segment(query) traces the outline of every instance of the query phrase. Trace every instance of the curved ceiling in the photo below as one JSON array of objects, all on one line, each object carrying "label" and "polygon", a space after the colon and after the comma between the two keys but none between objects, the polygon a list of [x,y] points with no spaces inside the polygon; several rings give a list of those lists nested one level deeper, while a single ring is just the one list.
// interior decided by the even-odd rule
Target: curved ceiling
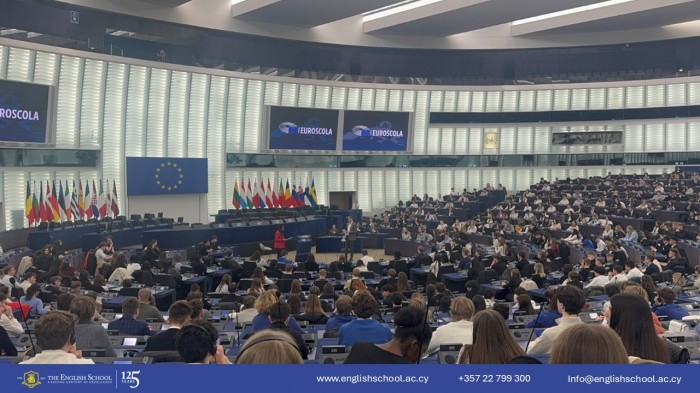
[{"label": "curved ceiling", "polygon": [[347,45],[406,48],[455,49],[489,49],[559,47],[637,42],[700,36],[700,0],[415,0],[56,0],[65,3],[151,19],[247,34],[314,42]]}]

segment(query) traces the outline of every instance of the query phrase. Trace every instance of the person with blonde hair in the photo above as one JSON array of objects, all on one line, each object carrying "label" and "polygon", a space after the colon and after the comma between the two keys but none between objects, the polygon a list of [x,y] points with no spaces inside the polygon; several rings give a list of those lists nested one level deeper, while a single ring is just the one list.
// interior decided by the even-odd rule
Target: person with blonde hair
[{"label": "person with blonde hair", "polygon": [[465,344],[460,352],[458,364],[507,364],[516,357],[525,356],[525,352],[515,341],[508,330],[504,319],[497,311],[491,310],[485,310],[476,314],[473,320],[473,344]]},{"label": "person with blonde hair", "polygon": [[472,344],[472,340],[473,326],[472,319],[475,313],[475,307],[472,301],[465,297],[455,297],[450,304],[450,314],[452,321],[444,325],[437,328],[434,333],[427,352],[431,353],[439,350],[440,345],[460,343],[464,345],[468,345]]},{"label": "person with blonde hair", "polygon": [[[271,323],[269,317],[270,309],[278,303],[278,296],[272,291],[264,291],[257,299],[254,304],[254,306],[258,313],[252,320],[252,327],[254,332],[270,328]],[[299,332],[300,333],[304,333],[294,317],[290,316],[287,324],[289,328]]]},{"label": "person with blonde hair", "polygon": [[235,360],[235,364],[303,364],[302,356],[298,345],[286,332],[267,329],[256,333],[246,341]]},{"label": "person with blonde hair", "polygon": [[566,330],[555,339],[550,357],[550,364],[629,364],[629,359],[624,344],[614,330],[598,324],[581,324],[570,327]]}]

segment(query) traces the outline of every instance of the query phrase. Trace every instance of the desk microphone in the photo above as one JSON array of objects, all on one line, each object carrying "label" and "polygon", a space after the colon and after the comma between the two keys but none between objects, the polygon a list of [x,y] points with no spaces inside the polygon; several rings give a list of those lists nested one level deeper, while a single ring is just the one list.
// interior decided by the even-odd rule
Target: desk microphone
[{"label": "desk microphone", "polygon": [[[421,335],[418,342],[419,346],[419,350],[422,350],[425,337],[425,330],[427,329],[428,325],[428,317],[430,309],[429,305],[430,303],[431,298],[427,298],[426,303],[426,312],[425,312],[423,328],[421,332]],[[416,363],[416,364],[420,364],[420,359],[423,354],[421,353],[418,357]]]},{"label": "desk microphone", "polygon": [[24,312],[23,312],[21,300],[17,299],[20,306],[20,313],[26,329],[28,337],[30,341],[30,345],[31,345],[34,356],[38,355],[37,354],[36,348],[33,341],[31,332],[28,326],[28,325]]},{"label": "desk microphone", "polygon": [[543,310],[548,303],[547,300],[540,305],[540,309],[534,321],[534,325],[532,330],[529,335],[528,340],[525,347],[525,352],[526,354],[528,349],[531,341],[535,333],[535,329],[537,328],[539,319]]}]

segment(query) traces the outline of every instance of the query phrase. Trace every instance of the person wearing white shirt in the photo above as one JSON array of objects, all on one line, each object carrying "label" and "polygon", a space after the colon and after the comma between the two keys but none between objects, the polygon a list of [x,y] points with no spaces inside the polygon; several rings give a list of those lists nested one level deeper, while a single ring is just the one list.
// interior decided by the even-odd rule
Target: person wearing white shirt
[{"label": "person wearing white shirt", "polygon": [[76,356],[77,350],[74,329],[74,321],[71,315],[66,312],[57,311],[51,312],[37,320],[34,331],[37,345],[42,348],[42,352],[30,359],[22,362],[19,364],[94,364],[93,360],[89,359],[83,359]]},{"label": "person wearing white shirt", "polygon": [[527,352],[528,355],[537,354],[550,354],[553,344],[557,337],[567,329],[572,326],[584,323],[578,315],[585,304],[585,297],[580,289],[572,285],[563,285],[557,289],[557,309],[563,316],[556,320],[557,326],[552,327],[545,329],[539,337],[532,343]]},{"label": "person wearing white shirt", "polygon": [[606,243],[604,242],[600,236],[596,236],[595,240],[596,246],[596,252],[600,253],[605,252],[605,251],[607,247]]},{"label": "person wearing white shirt", "polygon": [[611,225],[610,224],[606,224],[602,233],[602,238],[612,239],[614,236],[614,232]]},{"label": "person wearing white shirt", "polygon": [[550,205],[546,210],[547,213],[555,213],[557,210],[555,206],[554,205]]},{"label": "person wearing white shirt", "polygon": [[629,280],[634,279],[640,279],[640,281],[643,274],[640,269],[636,267],[633,261],[629,260],[628,259],[625,263],[625,268],[624,266],[626,278]]},{"label": "person wearing white shirt", "polygon": [[37,282],[37,277],[36,273],[30,272],[25,274],[24,281],[18,286],[26,292],[29,287]]},{"label": "person wearing white shirt", "polygon": [[567,197],[565,196],[564,195],[560,201],[559,201],[558,205],[563,206],[568,206],[570,203]]},{"label": "person wearing white shirt", "polygon": [[607,275],[604,267],[600,266],[595,266],[593,269],[595,275],[593,279],[585,286],[586,288],[591,287],[603,287],[607,285],[610,281],[610,279]]},{"label": "person wearing white shirt", "polygon": [[366,266],[369,262],[373,262],[374,260],[374,258],[373,257],[368,255],[368,251],[365,249],[361,251],[363,255],[360,259],[365,263]]},{"label": "person wearing white shirt", "polygon": [[106,242],[101,242],[103,243],[100,243],[98,248],[95,253],[96,260],[97,264],[97,270],[101,269],[103,265],[111,260],[112,256],[107,254],[106,250],[108,246]]},{"label": "person wearing white shirt", "polygon": [[432,337],[426,353],[433,353],[439,350],[441,345],[446,344],[456,344],[471,345],[473,342],[473,324],[471,321],[475,313],[475,308],[473,302],[469,299],[465,297],[457,297],[450,303],[450,314],[453,321],[437,328]]},{"label": "person wearing white shirt", "polygon": [[14,317],[12,309],[7,303],[7,297],[4,293],[0,293],[0,327],[4,328],[9,336],[18,336],[24,333],[24,329],[21,325],[19,321]]},{"label": "person wearing white shirt", "polygon": [[614,265],[612,270],[609,274],[610,276],[610,280],[608,284],[616,284],[624,282],[628,280],[626,275],[623,270],[622,266],[618,265]]}]

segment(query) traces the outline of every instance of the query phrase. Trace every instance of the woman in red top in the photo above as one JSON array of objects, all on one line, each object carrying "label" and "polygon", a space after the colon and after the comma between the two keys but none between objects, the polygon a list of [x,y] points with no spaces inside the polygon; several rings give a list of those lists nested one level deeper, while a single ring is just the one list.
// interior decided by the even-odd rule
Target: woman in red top
[{"label": "woman in red top", "polygon": [[281,258],[281,251],[285,249],[286,249],[286,240],[284,236],[284,225],[280,225],[278,229],[275,234],[274,243],[274,248],[277,254],[277,258]]}]

